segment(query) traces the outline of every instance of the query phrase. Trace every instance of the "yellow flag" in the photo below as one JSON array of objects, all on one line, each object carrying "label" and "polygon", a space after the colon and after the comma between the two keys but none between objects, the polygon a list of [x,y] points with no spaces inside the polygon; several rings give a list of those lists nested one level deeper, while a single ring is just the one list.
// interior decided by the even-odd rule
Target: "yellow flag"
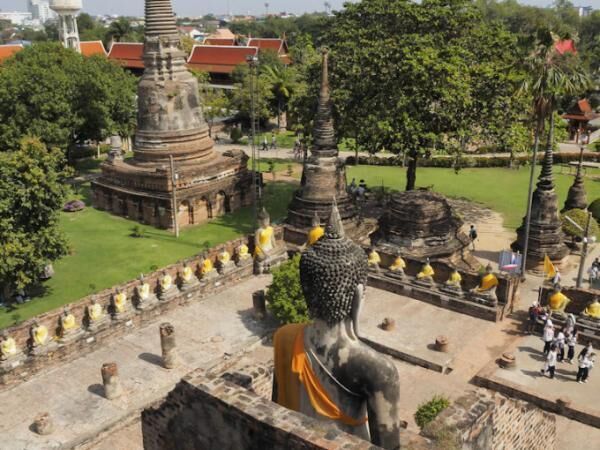
[{"label": "yellow flag", "polygon": [[545,272],[547,278],[549,279],[553,278],[556,274],[556,270],[553,264],[547,254],[546,253],[544,260],[544,274]]}]

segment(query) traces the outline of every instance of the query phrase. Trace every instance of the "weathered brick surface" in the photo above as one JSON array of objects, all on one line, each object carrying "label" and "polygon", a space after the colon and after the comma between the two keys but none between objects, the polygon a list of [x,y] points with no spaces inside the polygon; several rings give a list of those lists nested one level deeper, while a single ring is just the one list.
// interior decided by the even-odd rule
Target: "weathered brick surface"
[{"label": "weathered brick surface", "polygon": [[426,427],[423,434],[433,439],[444,430],[451,433],[458,440],[459,448],[477,450],[553,450],[556,445],[556,424],[555,417],[531,404],[523,401],[510,399],[502,395],[482,390],[470,392],[457,400]]}]

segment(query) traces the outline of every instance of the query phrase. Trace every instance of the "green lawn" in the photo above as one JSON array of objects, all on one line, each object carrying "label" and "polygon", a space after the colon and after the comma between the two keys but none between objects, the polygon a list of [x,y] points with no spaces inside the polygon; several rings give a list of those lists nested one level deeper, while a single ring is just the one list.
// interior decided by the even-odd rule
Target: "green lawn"
[{"label": "green lawn", "polygon": [[[201,252],[205,246],[213,246],[252,231],[252,210],[248,208],[199,226],[183,230],[178,240],[169,232],[143,226],[145,238],[129,237],[134,222],[89,207],[82,212],[62,215],[62,225],[71,246],[72,254],[55,263],[56,276],[44,285],[45,292],[30,302],[11,311],[0,309],[0,328],[42,313],[114,285]],[[417,186],[428,186],[448,196],[465,198],[479,202],[503,214],[506,227],[515,228],[520,224],[525,211],[529,171],[525,168],[520,170],[496,169],[464,169],[457,176],[452,169],[419,168],[417,174]],[[405,184],[405,168],[395,167],[349,166],[348,179],[365,179],[370,187],[383,186],[401,191]],[[275,222],[285,217],[288,204],[295,189],[295,185],[280,182],[268,184],[265,193],[265,203]],[[561,207],[573,177],[557,174],[556,179]],[[586,184],[589,201],[600,197],[600,182],[587,179]],[[286,171],[289,161],[275,161],[277,171]],[[87,200],[89,188],[85,187],[81,196]],[[94,164],[81,170],[97,170]],[[261,164],[261,169],[266,171],[266,164]]]},{"label": "green lawn", "polygon": [[[529,168],[514,170],[500,168],[472,169],[463,169],[457,174],[451,169],[427,168],[417,168],[417,187],[433,186],[433,190],[437,191],[451,197],[460,197],[475,201],[501,213],[504,217],[506,227],[515,229],[520,225],[526,209]],[[406,169],[398,167],[349,166],[347,174],[349,183],[355,176],[357,183],[361,178],[365,180],[370,187],[383,185],[387,188],[403,190],[406,182]],[[561,170],[555,166],[555,177],[560,207],[562,208],[569,188],[573,181],[573,176],[557,173]],[[586,179],[586,188],[589,202],[600,197],[600,182],[592,179]]]},{"label": "green lawn", "polygon": [[[198,253],[205,247],[211,247],[252,231],[252,208],[246,208],[203,225],[182,230],[178,240],[169,232],[142,225],[145,237],[136,239],[130,236],[134,222],[88,207],[84,211],[70,214],[62,213],[62,226],[68,238],[73,253],[54,263],[56,275],[43,285],[44,294],[13,310],[0,309],[0,329],[7,326],[53,309],[82,297],[136,277],[141,273],[147,273]],[[266,186],[264,201],[275,223],[285,217],[288,204],[295,186],[285,183],[271,183]],[[86,199],[89,188],[85,187],[83,193]]]}]

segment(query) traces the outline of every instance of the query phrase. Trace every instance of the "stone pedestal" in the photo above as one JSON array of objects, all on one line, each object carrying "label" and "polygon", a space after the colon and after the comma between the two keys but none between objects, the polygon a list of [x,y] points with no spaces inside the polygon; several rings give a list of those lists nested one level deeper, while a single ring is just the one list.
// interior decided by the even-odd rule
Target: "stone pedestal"
[{"label": "stone pedestal", "polygon": [[177,363],[177,357],[174,326],[169,323],[164,323],[160,325],[160,334],[163,365],[166,369],[172,369],[176,367]]},{"label": "stone pedestal", "polygon": [[168,289],[163,291],[161,288],[160,293],[159,293],[158,297],[160,301],[164,302],[169,301],[176,297],[179,293],[179,291],[174,283]]},{"label": "stone pedestal", "polygon": [[142,311],[151,309],[155,307],[159,300],[155,293],[151,289],[148,294],[145,298],[142,298],[139,285],[136,289],[135,298],[136,302],[135,303],[136,309]]},{"label": "stone pedestal", "polygon": [[253,264],[253,260],[252,256],[248,254],[244,257],[237,257],[235,263],[237,267],[246,267],[249,265]]},{"label": "stone pedestal", "polygon": [[110,400],[116,399],[120,397],[123,393],[122,387],[120,381],[118,371],[118,367],[116,363],[104,363],[101,369],[101,372],[104,389],[104,393],[106,398]]},{"label": "stone pedestal", "polygon": [[516,369],[516,359],[514,354],[510,353],[506,352],[508,353],[503,353],[502,357],[499,360],[499,366],[505,369]]},{"label": "stone pedestal", "polygon": [[49,413],[42,413],[35,417],[33,424],[33,430],[38,434],[43,436],[53,433],[54,429],[54,423],[52,418]]},{"label": "stone pedestal", "polygon": [[195,289],[199,287],[200,286],[200,282],[197,277],[194,275],[188,280],[182,280],[181,287],[181,291],[185,293],[186,293]]},{"label": "stone pedestal", "polygon": [[380,328],[385,331],[391,331],[395,330],[396,324],[395,320],[390,318],[385,318],[381,324],[380,323]]},{"label": "stone pedestal", "polygon": [[435,289],[436,285],[432,277],[426,277],[422,278],[413,278],[412,283],[418,286],[430,289]]},{"label": "stone pedestal", "polygon": [[496,307],[498,304],[498,299],[496,293],[496,288],[495,288],[485,292],[477,292],[475,288],[469,292],[468,298],[473,301],[490,307]]},{"label": "stone pedestal", "polygon": [[254,263],[254,273],[257,275],[270,273],[273,268],[280,264],[288,259],[287,251],[285,247],[281,245],[278,245],[262,259],[255,256]]},{"label": "stone pedestal", "polygon": [[254,292],[252,297],[253,299],[253,305],[254,315],[258,318],[262,320],[266,315],[267,311],[266,310],[266,304],[265,293],[263,289],[258,291]]},{"label": "stone pedestal", "polygon": [[61,330],[61,336],[58,342],[63,345],[67,345],[80,339],[84,334],[84,330],[79,327],[68,330]]},{"label": "stone pedestal", "polygon": [[463,297],[464,293],[464,292],[460,286],[453,285],[449,284],[443,284],[445,285],[440,285],[439,290],[450,295],[457,297]]},{"label": "stone pedestal", "polygon": [[217,264],[217,268],[218,272],[222,275],[226,275],[230,273],[236,269],[236,265],[234,261],[231,260],[225,263],[218,262]]},{"label": "stone pedestal", "polygon": [[218,278],[219,278],[219,274],[217,270],[213,269],[206,273],[202,274],[201,283],[206,283],[214,280]]},{"label": "stone pedestal", "polygon": [[437,337],[436,336],[435,345],[435,350],[442,352],[447,353],[449,349],[449,341],[447,337],[442,335]]},{"label": "stone pedestal", "polygon": [[402,281],[405,281],[407,277],[406,276],[405,272],[403,270],[399,270],[391,271],[393,270],[388,270],[384,272],[384,276],[388,277]]}]

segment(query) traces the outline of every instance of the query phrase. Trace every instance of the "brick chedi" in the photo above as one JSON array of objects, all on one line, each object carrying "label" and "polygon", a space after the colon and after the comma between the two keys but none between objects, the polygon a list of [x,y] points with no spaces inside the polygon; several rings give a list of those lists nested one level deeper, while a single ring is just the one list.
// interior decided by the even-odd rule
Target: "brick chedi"
[{"label": "brick chedi", "polygon": [[438,193],[422,190],[413,190],[394,194],[379,222],[379,229],[371,240],[380,253],[392,256],[398,255],[424,261],[427,257],[432,261],[441,261],[463,270],[477,270],[480,265],[468,249],[469,239],[466,233],[462,231],[463,221],[457,216],[446,198]]},{"label": "brick chedi", "polygon": [[[545,152],[542,170],[540,174],[536,189],[533,193],[527,261],[527,268],[535,268],[543,262],[546,254],[553,262],[560,263],[570,252],[564,242],[564,238],[553,177],[553,152],[552,145],[550,141]],[[517,231],[517,240],[513,245],[514,249],[523,251],[525,246],[525,228],[526,218],[524,218],[523,224]]]},{"label": "brick chedi", "polygon": [[[180,48],[180,41],[170,0],[146,0],[145,10],[146,20],[144,51],[145,70],[138,87],[138,115],[133,158],[127,160],[117,157],[102,165],[102,175],[92,183],[94,206],[134,220],[164,228],[171,228],[175,213],[181,226],[199,223],[234,210],[251,202],[251,174],[247,169],[247,156],[241,151],[231,151],[220,154],[215,151],[203,113],[197,80],[186,68],[185,52]],[[169,157],[173,158],[176,176],[172,178]],[[173,212],[172,191],[176,190],[177,204]]]},{"label": "brick chedi", "polygon": [[314,139],[310,157],[305,165],[302,180],[302,185],[295,195],[289,207],[285,228],[284,239],[292,244],[301,245],[307,241],[307,235],[312,226],[313,218],[317,215],[322,223],[326,223],[331,211],[332,205],[335,198],[343,222],[348,235],[354,239],[361,228],[358,224],[358,212],[347,191],[347,184],[344,161],[339,156],[333,121],[328,75],[328,53],[324,49],[323,54],[322,77],[317,114],[314,123]]}]

